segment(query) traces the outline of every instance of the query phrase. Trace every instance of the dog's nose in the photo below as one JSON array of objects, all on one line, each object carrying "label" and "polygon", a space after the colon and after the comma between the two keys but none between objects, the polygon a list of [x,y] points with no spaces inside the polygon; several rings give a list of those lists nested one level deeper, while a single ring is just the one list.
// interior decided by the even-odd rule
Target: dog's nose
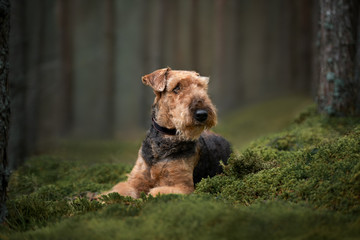
[{"label": "dog's nose", "polygon": [[195,113],[194,117],[197,121],[202,122],[206,121],[208,117],[208,112],[206,110],[202,109],[199,109],[195,111]]}]

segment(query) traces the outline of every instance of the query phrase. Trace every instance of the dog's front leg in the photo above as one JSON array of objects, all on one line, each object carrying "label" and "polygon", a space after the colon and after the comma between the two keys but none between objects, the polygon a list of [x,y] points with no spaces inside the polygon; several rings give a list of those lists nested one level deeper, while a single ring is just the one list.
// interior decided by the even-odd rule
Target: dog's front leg
[{"label": "dog's front leg", "polygon": [[135,198],[137,198],[139,194],[136,188],[135,188],[127,181],[125,182],[120,182],[114,186],[111,190],[110,190],[106,192],[100,194],[103,195],[107,195],[111,193],[116,192],[123,196],[129,196]]},{"label": "dog's front leg", "polygon": [[194,191],[194,187],[192,186],[180,185],[176,185],[178,186],[163,186],[152,188],[149,193],[149,195],[156,196],[159,194],[189,194],[193,192]]},{"label": "dog's front leg", "polygon": [[134,167],[130,173],[126,182],[120,182],[117,184],[110,190],[100,194],[102,195],[106,195],[113,192],[116,192],[123,196],[130,196],[134,198],[140,197],[140,193],[143,192],[147,194],[153,185],[152,181],[150,178],[150,171],[149,167],[145,162],[141,155],[141,149],[140,149],[137,160]]},{"label": "dog's front leg", "polygon": [[177,160],[163,161],[158,163],[151,168],[151,176],[155,181],[154,188],[150,189],[149,194],[153,196],[160,194],[191,194],[194,190],[193,176],[194,162],[192,159],[186,159],[184,160]]}]

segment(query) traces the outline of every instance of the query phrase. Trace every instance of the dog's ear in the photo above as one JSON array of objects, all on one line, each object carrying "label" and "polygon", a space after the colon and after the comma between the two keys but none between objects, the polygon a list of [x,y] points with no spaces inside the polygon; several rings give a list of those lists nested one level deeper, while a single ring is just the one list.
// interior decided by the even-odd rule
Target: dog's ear
[{"label": "dog's ear", "polygon": [[209,77],[199,76],[199,79],[207,85],[208,85],[209,81]]},{"label": "dog's ear", "polygon": [[160,69],[153,72],[149,74],[142,77],[142,82],[146,85],[151,87],[157,92],[162,92],[165,90],[167,81],[167,73],[172,69],[168,67],[166,68]]}]

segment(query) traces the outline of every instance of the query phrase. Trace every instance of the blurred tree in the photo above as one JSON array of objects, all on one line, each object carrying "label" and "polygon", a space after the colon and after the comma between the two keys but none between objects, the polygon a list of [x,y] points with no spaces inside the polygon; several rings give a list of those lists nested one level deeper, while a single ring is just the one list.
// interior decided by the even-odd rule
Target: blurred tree
[{"label": "blurred tree", "polygon": [[359,5],[358,0],[345,0],[341,1],[333,0],[320,0],[320,73],[318,91],[318,100],[319,111],[326,114],[339,116],[348,115],[356,115],[360,114],[359,97],[360,83],[358,71],[360,62],[359,59],[360,43],[356,39],[360,37],[359,26]]},{"label": "blurred tree", "polygon": [[312,10],[315,6],[315,1],[311,0],[301,0],[299,1],[286,1],[290,10],[290,31],[286,34],[290,33],[289,45],[290,45],[290,65],[289,69],[291,72],[291,76],[290,80],[291,81],[287,80],[290,87],[300,92],[305,92],[311,88],[311,81],[310,81],[312,73],[312,64],[310,60],[312,56],[312,41],[313,37],[312,26],[313,22],[318,21],[312,18],[312,14],[314,14]]},{"label": "blurred tree", "polygon": [[[12,5],[18,4],[21,12],[18,16],[21,23],[12,26],[12,33],[18,32],[19,39],[14,42],[10,41],[10,64],[14,71],[10,71],[9,79],[12,98],[12,126],[9,147],[11,164],[12,152],[23,147],[12,147],[13,132],[24,140],[29,153],[40,150],[58,137],[109,137],[113,134],[120,137],[148,126],[150,122],[149,109],[153,99],[152,91],[141,85],[140,77],[158,68],[169,66],[175,69],[195,70],[212,78],[209,91],[221,115],[245,105],[272,97],[302,92],[308,93],[312,72],[311,61],[311,37],[315,34],[307,29],[313,26],[311,17],[315,0],[291,1],[284,0],[270,1],[206,0],[136,0],[132,1],[124,0],[91,1],[85,0],[34,0],[33,5],[25,0],[12,0]],[[13,96],[19,92],[19,101]],[[24,72],[24,80],[19,79]],[[24,105],[24,109],[14,107]],[[12,73],[18,82],[13,81]]]},{"label": "blurred tree", "polygon": [[215,24],[214,29],[215,27],[214,39],[215,43],[214,44],[215,51],[214,58],[214,76],[217,80],[214,88],[215,92],[214,101],[218,103],[217,105],[222,109],[225,107],[221,100],[221,94],[223,91],[224,85],[224,81],[225,61],[225,34],[224,30],[225,24],[224,19],[226,14],[225,12],[226,0],[219,0],[215,2]]},{"label": "blurred tree", "polygon": [[[45,62],[46,44],[45,29],[47,20],[46,15],[46,9],[45,0],[40,0],[39,3],[35,9],[37,15],[31,20],[35,29],[31,29],[34,40],[31,45],[31,42],[28,49],[29,53],[28,56],[30,60],[27,67],[33,70],[31,74],[29,73],[26,80],[27,84],[26,93],[26,125],[26,138],[27,140],[26,145],[28,149],[28,153],[30,154],[35,152],[42,134],[41,131],[42,130],[41,125],[42,115],[44,112],[42,97],[44,93],[44,89],[46,88],[46,80],[42,71]],[[45,101],[50,102],[49,98]]]},{"label": "blurred tree", "polygon": [[107,129],[107,135],[112,137],[114,135],[115,107],[115,40],[116,42],[115,35],[115,4],[114,0],[108,0],[105,2],[106,8],[106,20],[105,24],[106,32],[106,76],[105,82],[106,86],[106,105],[105,103],[106,110],[105,115],[106,113]]},{"label": "blurred tree", "polygon": [[11,108],[12,112],[10,121],[11,123],[11,127],[9,131],[9,143],[8,141],[9,165],[10,169],[15,169],[24,162],[28,151],[26,137],[27,122],[26,109],[26,92],[27,87],[26,85],[27,63],[26,64],[27,56],[26,23],[26,0],[13,0],[11,3],[11,18],[10,22],[11,28],[9,39],[9,49],[10,47],[9,56],[10,67],[9,76],[9,83],[11,103]]},{"label": "blurred tree", "polygon": [[61,130],[63,135],[68,134],[72,129],[74,119],[73,118],[73,84],[74,86],[73,79],[73,45],[72,41],[73,37],[73,31],[72,24],[73,26],[71,1],[67,0],[56,0],[59,7],[59,17],[60,39],[61,74],[62,86],[63,86],[62,93],[63,97],[62,112],[63,117]]},{"label": "blurred tree", "polygon": [[199,37],[200,39],[199,32],[201,27],[199,24],[199,19],[198,21],[197,17],[199,14],[199,1],[195,0],[191,0],[191,11],[190,16],[192,24],[191,25],[191,48],[192,58],[191,56],[192,62],[192,68],[195,70],[199,71],[199,56],[198,51],[200,42],[199,41]]},{"label": "blurred tree", "polygon": [[[141,22],[143,31],[143,40],[141,43],[141,50],[143,55],[141,63],[143,67],[142,76],[151,72],[155,69],[159,68],[165,65],[163,58],[164,52],[162,45],[164,44],[165,32],[164,34],[165,22],[165,0],[158,0],[156,1],[144,1],[143,6],[141,17],[142,17]],[[153,93],[146,87],[142,87],[138,89],[141,91],[140,97],[141,97],[139,109],[140,109],[140,121],[141,126],[147,128],[151,121],[149,109],[150,105],[144,104],[145,103],[152,103],[153,99]],[[168,4],[175,4],[171,0]]]},{"label": "blurred tree", "polygon": [[9,46],[8,44],[10,28],[10,5],[9,0],[0,0],[0,222],[2,222],[6,216],[7,212],[5,203],[6,199],[6,191],[8,183],[9,177],[9,170],[7,165],[8,161],[7,149],[8,141],[8,133],[10,117],[10,101],[8,85],[8,80],[9,66],[8,62]]}]

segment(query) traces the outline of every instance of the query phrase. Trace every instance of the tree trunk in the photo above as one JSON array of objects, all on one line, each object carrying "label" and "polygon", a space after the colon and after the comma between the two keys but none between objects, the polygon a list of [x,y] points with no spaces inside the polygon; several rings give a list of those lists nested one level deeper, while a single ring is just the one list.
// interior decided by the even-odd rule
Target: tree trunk
[{"label": "tree trunk", "polygon": [[360,89],[359,80],[355,78],[356,60],[356,48],[359,48],[359,44],[356,44],[357,32],[358,9],[358,4],[357,0],[345,0],[341,1],[333,0],[320,0],[320,7],[320,73],[318,91],[318,106],[320,112],[332,116],[339,116],[358,115],[357,103],[358,93]]},{"label": "tree trunk", "polygon": [[315,4],[313,0],[289,1],[286,0],[290,7],[291,11],[291,27],[289,32],[290,34],[290,47],[291,61],[290,65],[291,69],[291,74],[290,81],[288,80],[291,89],[296,92],[306,93],[311,87],[312,66],[311,62],[312,54],[312,48],[311,43],[313,38],[312,33],[312,27],[314,23],[312,17],[312,10]]},{"label": "tree trunk", "polygon": [[[158,68],[164,67],[164,52],[162,48],[164,45],[165,40],[164,39],[165,17],[165,13],[164,0],[158,0],[153,2],[145,1],[143,8],[142,20],[143,22],[143,40],[142,44],[143,54],[143,75],[147,74],[153,71]],[[141,87],[141,98],[140,124],[142,127],[147,128],[151,122],[149,111],[150,106],[142,103],[151,103],[153,100],[153,94],[147,87]]]},{"label": "tree trunk", "polygon": [[[355,82],[357,82],[359,87],[360,83],[360,5],[358,2],[357,9],[357,33],[356,48],[355,67],[354,66],[355,72]],[[360,92],[358,89],[357,94],[357,100],[356,107],[357,105],[357,110],[356,110],[359,115],[360,111]]]},{"label": "tree trunk", "polygon": [[116,30],[115,23],[115,4],[114,0],[108,0],[105,2],[106,8],[106,69],[106,81],[105,79],[106,85],[106,107],[107,129],[107,134],[110,138],[114,135],[115,127],[114,129],[115,119],[115,39],[115,28]]},{"label": "tree trunk", "polygon": [[[34,154],[38,148],[39,140],[46,131],[42,131],[41,125],[42,126],[45,119],[41,118],[41,114],[45,115],[43,112],[42,101],[42,97],[44,93],[44,81],[43,68],[45,53],[45,45],[46,39],[45,35],[46,25],[46,11],[45,0],[41,0],[35,9],[34,7],[35,13],[39,15],[34,17],[32,31],[35,31],[34,36],[36,36],[34,43],[29,43],[29,53],[31,48],[34,48],[28,56],[31,61],[28,61],[29,72],[32,67],[35,75],[31,76],[30,74],[27,75],[26,104],[26,136],[27,140],[26,144],[27,148],[27,154]],[[28,9],[31,9],[30,4]]]},{"label": "tree trunk", "polygon": [[73,98],[73,45],[72,41],[73,39],[73,31],[72,27],[73,23],[72,18],[72,10],[71,1],[67,0],[58,0],[59,12],[60,43],[61,67],[61,72],[63,103],[61,104],[62,110],[62,117],[63,115],[61,130],[61,134],[64,136],[68,135],[72,130],[73,122],[73,107],[74,103]]},{"label": "tree trunk", "polygon": [[26,23],[26,0],[12,0],[11,5],[11,30],[9,38],[9,45],[10,51],[9,55],[10,69],[8,79],[9,77],[9,83],[11,103],[11,110],[12,112],[10,121],[11,123],[11,128],[9,132],[8,152],[9,154],[8,161],[10,169],[15,169],[23,163],[27,154],[26,130],[27,122],[26,110],[27,84],[27,62],[26,64],[27,56]]},{"label": "tree trunk", "polygon": [[191,55],[192,65],[192,70],[199,71],[199,37],[200,37],[198,33],[199,33],[200,29],[198,17],[199,13],[199,1],[197,0],[192,0],[191,3],[191,16],[190,14],[191,20],[191,47],[191,51],[192,57]]},{"label": "tree trunk", "polygon": [[223,100],[220,96],[222,95],[223,91],[224,78],[225,66],[225,28],[225,8],[227,0],[220,0],[215,2],[215,16],[214,37],[215,41],[214,46],[215,50],[215,55],[213,64],[214,68],[214,79],[216,79],[216,82],[214,82],[214,100],[219,108],[220,109],[224,109],[225,105]]},{"label": "tree trunk", "polygon": [[7,164],[8,160],[7,151],[8,138],[8,134],[10,115],[10,102],[8,84],[8,78],[9,66],[8,62],[9,48],[8,43],[10,28],[10,5],[9,0],[0,0],[0,223],[4,221],[7,211],[5,203],[6,199],[6,191],[8,183],[9,175],[9,170]]}]

